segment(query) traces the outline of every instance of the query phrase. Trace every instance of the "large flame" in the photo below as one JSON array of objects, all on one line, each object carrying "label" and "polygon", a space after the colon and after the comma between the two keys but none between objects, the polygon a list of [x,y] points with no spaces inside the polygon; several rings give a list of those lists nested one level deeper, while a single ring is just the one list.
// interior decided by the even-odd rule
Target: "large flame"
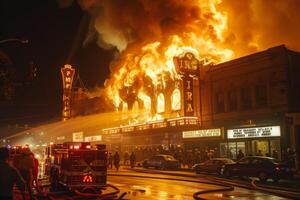
[{"label": "large flame", "polygon": [[[175,67],[173,62],[173,58],[187,52],[191,52],[200,60],[217,63],[229,60],[233,55],[233,51],[222,47],[222,43],[224,39],[222,34],[226,30],[227,18],[225,13],[218,11],[216,7],[220,2],[220,0],[200,0],[194,1],[196,8],[200,9],[201,13],[187,22],[186,29],[177,34],[167,34],[158,41],[153,41],[143,45],[136,43],[123,51],[119,60],[114,63],[112,77],[105,83],[107,95],[113,102],[116,107],[120,110],[127,111],[127,109],[136,111],[143,110],[152,120],[154,115],[157,119],[157,113],[161,113],[165,111],[165,100],[163,95],[159,92],[160,88],[164,88],[168,81],[180,80],[180,75],[176,73]],[[153,102],[156,102],[155,115],[153,113]],[[156,96],[155,100],[152,99]]]},{"label": "large flame", "polygon": [[[169,108],[162,106],[155,108],[153,104],[160,105],[162,101],[168,101],[168,95],[165,99],[160,94],[161,88],[168,87],[168,82],[180,79],[174,68],[173,57],[188,51],[192,52],[201,60],[216,63],[222,62],[232,58],[241,56],[271,47],[276,45],[285,44],[290,48],[300,51],[300,22],[298,9],[300,5],[299,0],[273,0],[272,2],[260,0],[245,0],[241,1],[223,0],[78,0],[82,8],[89,11],[92,17],[91,30],[85,42],[96,36],[98,45],[103,48],[117,48],[120,53],[111,65],[111,76],[106,82],[105,95],[112,100],[116,108],[123,111],[136,110],[146,110],[146,114],[154,109],[159,112]],[[180,107],[180,102],[171,102],[172,108]],[[178,92],[170,98],[181,97]],[[152,96],[156,94],[157,100]]]},{"label": "large flame", "polygon": [[[158,114],[164,112],[167,108],[165,103],[168,97],[162,95],[162,91],[167,88],[170,83],[181,79],[180,75],[176,72],[173,60],[174,56],[179,56],[187,52],[192,52],[198,60],[202,60],[202,63],[212,62],[217,63],[229,60],[233,56],[234,52],[230,49],[224,48],[224,38],[223,34],[227,28],[227,14],[217,9],[222,0],[129,0],[125,2],[122,0],[117,0],[113,3],[107,0],[102,0],[93,5],[93,1],[83,1],[83,7],[90,9],[92,13],[99,9],[96,5],[107,9],[102,9],[101,14],[97,14],[95,18],[96,24],[96,28],[101,35],[98,42],[101,46],[103,43],[112,45],[117,47],[121,53],[119,57],[113,62],[111,68],[112,72],[111,76],[105,83],[107,97],[112,100],[116,108],[120,111],[125,111],[130,110],[137,111],[141,110],[153,118],[159,118]],[[170,103],[173,108],[178,107],[179,103]],[[178,91],[175,95],[180,98]]]}]

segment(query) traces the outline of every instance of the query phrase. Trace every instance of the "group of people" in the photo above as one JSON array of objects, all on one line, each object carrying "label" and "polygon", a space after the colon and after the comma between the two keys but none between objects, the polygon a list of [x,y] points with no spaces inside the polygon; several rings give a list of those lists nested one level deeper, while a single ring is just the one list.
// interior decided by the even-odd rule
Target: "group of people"
[{"label": "group of people", "polygon": [[151,147],[137,148],[133,150],[131,154],[126,151],[120,154],[118,151],[114,154],[110,153],[108,155],[108,163],[107,161],[108,168],[113,168],[113,166],[118,170],[121,163],[125,166],[129,166],[134,169],[138,161],[139,162],[149,158],[154,155],[160,154],[164,154],[171,155],[176,159],[184,166],[192,167],[195,163],[199,163],[210,159],[211,158],[216,157],[216,149],[199,149],[195,148],[194,150],[185,150],[180,147],[172,147],[167,149],[160,146],[156,147]]},{"label": "group of people", "polygon": [[[113,156],[111,152],[109,152],[107,162],[107,167],[113,169],[113,164],[117,171],[119,170],[121,158],[119,152],[118,154],[117,150]],[[125,152],[124,157],[124,165],[128,165],[128,160],[130,163],[130,167],[133,168],[135,167],[136,163],[136,156],[134,152],[132,152],[129,156],[129,153],[127,152]]]},{"label": "group of people", "polygon": [[39,190],[38,179],[38,160],[34,156],[34,155],[29,148],[20,149],[19,151],[14,153],[12,157],[9,149],[5,147],[0,147],[0,189],[0,200],[6,200],[13,199],[13,186],[16,184],[20,191],[23,199],[25,199],[25,192],[27,189],[30,199],[33,199],[33,192],[32,194],[33,184]]},{"label": "group of people", "polygon": [[[171,155],[181,163],[182,167],[192,167],[194,164],[204,162],[212,158],[220,156],[218,149],[214,148],[204,147],[206,148],[183,149],[182,147],[174,146],[174,145],[169,148],[164,148],[163,146],[149,147],[145,147],[135,148],[130,155],[127,151],[121,156],[121,154],[117,152],[113,155],[110,153],[108,157],[108,167],[111,168],[114,166],[118,170],[120,165],[121,159],[126,167],[130,162],[131,167],[135,167],[136,163],[145,159],[149,158],[154,155],[160,154],[164,154]],[[264,153],[258,149],[254,155],[259,156],[263,156],[272,157],[276,159],[280,159],[292,168],[295,168],[295,152],[291,148],[287,148],[287,150],[283,152],[279,153],[276,149],[273,149],[271,153],[262,154]],[[228,158],[236,160],[239,160],[246,156],[245,151],[244,153],[240,148],[237,153],[234,157],[232,151],[228,151]],[[252,154],[247,154],[248,156],[252,156]]]}]

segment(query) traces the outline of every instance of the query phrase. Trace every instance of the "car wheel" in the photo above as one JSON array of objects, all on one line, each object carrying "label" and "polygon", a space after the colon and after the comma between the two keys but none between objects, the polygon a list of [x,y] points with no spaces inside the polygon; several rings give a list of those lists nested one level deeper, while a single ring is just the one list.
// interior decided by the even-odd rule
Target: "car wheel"
[{"label": "car wheel", "polygon": [[161,170],[166,170],[168,168],[163,164],[158,168]]},{"label": "car wheel", "polygon": [[143,162],[143,167],[146,168],[148,168],[148,165],[146,161],[144,164]]},{"label": "car wheel", "polygon": [[221,168],[220,170],[216,170],[218,171],[216,172],[218,176],[221,176],[222,174]]},{"label": "car wheel", "polygon": [[278,182],[280,178],[278,177],[273,177],[272,180],[273,178],[273,182],[277,183]]},{"label": "car wheel", "polygon": [[262,182],[266,182],[268,178],[268,174],[267,173],[262,171],[262,173],[261,171],[258,175],[259,180]]},{"label": "car wheel", "polygon": [[225,176],[223,177],[230,178],[232,176],[231,172],[228,170],[224,170],[223,175]]}]

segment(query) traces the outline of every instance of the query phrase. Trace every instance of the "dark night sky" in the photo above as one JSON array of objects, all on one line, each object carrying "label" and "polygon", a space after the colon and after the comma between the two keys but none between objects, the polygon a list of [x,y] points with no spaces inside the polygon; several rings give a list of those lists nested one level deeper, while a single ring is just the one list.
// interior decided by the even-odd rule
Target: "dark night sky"
[{"label": "dark night sky", "polygon": [[[29,123],[38,120],[48,120],[60,117],[61,103],[61,85],[60,68],[66,63],[82,18],[84,14],[80,7],[75,2],[72,6],[60,9],[54,0],[28,0],[24,1],[16,0],[1,0],[0,14],[1,16],[1,32],[0,39],[13,38],[25,38],[29,40],[29,45],[20,44],[12,42],[0,45],[0,49],[8,55],[12,60],[18,74],[18,79],[22,81],[28,72],[29,62],[33,61],[38,68],[38,75],[36,80],[29,84],[23,84],[19,86],[14,100],[8,102],[0,103],[1,108],[0,115],[0,124],[15,123]],[[97,47],[95,42],[92,42],[83,48],[80,44],[69,63],[79,69],[81,78],[88,88],[92,88],[96,85],[102,85],[109,72],[109,63],[112,57],[111,53]]]}]

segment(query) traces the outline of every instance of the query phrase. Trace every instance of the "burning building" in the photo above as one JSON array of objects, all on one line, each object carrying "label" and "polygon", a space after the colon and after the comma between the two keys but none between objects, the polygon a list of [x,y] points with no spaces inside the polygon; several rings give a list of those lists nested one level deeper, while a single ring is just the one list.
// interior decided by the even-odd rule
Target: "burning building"
[{"label": "burning building", "polygon": [[[178,84],[178,95],[175,88],[170,93],[162,95],[170,95],[170,101],[164,101],[163,107],[172,107],[175,93],[180,100],[179,106],[180,110],[176,110],[167,115],[160,113],[162,118],[140,122],[118,127],[103,129],[103,140],[122,149],[127,150],[139,147],[162,145],[167,148],[171,145],[178,145],[183,146],[187,149],[215,149],[216,156],[235,158],[239,149],[247,154],[255,155],[259,150],[266,155],[271,155],[276,151],[280,160],[288,147],[299,148],[299,121],[300,99],[299,93],[300,83],[296,78],[300,71],[300,54],[287,49],[283,46],[278,46],[267,50],[216,65],[204,65],[199,62],[198,75],[188,72],[179,80],[173,82]],[[173,62],[181,62],[189,54],[184,54],[184,56]],[[192,109],[189,106],[188,98],[192,96]],[[187,112],[187,110],[194,110],[192,114]],[[188,82],[191,77],[193,84]],[[189,77],[187,82],[184,77]],[[160,104],[156,100],[157,106]],[[193,89],[189,90],[190,85]],[[177,113],[172,116],[173,112]]]},{"label": "burning building", "polygon": [[[299,43],[292,34],[289,41],[276,36],[270,37],[270,30],[292,33],[291,27],[300,27],[294,26],[282,28],[275,23],[283,16],[297,15],[294,9],[287,10],[285,6],[271,6],[267,3],[251,1],[236,3],[224,0],[190,0],[186,1],[164,0],[150,1],[146,0],[88,1],[80,1],[82,8],[89,11],[93,20],[92,26],[96,31],[98,45],[104,48],[117,47],[119,54],[111,65],[111,75],[105,84],[105,95],[114,105],[116,112],[123,113],[128,122],[122,126],[103,130],[103,140],[122,149],[129,149],[137,146],[170,145],[179,145],[188,148],[209,148],[216,149],[219,156],[235,157],[239,148],[248,154],[255,154],[259,150],[270,155],[274,149],[280,153],[287,148],[293,131],[287,131],[289,126],[284,120],[287,113],[298,112],[299,93],[296,89],[299,85],[293,74],[299,74],[298,54],[281,46],[254,53],[278,43],[287,43],[290,47]],[[275,24],[263,23],[262,16],[271,9],[270,15]],[[294,22],[295,17],[288,17],[289,20]],[[235,59],[237,57],[246,54],[250,55]]]}]

